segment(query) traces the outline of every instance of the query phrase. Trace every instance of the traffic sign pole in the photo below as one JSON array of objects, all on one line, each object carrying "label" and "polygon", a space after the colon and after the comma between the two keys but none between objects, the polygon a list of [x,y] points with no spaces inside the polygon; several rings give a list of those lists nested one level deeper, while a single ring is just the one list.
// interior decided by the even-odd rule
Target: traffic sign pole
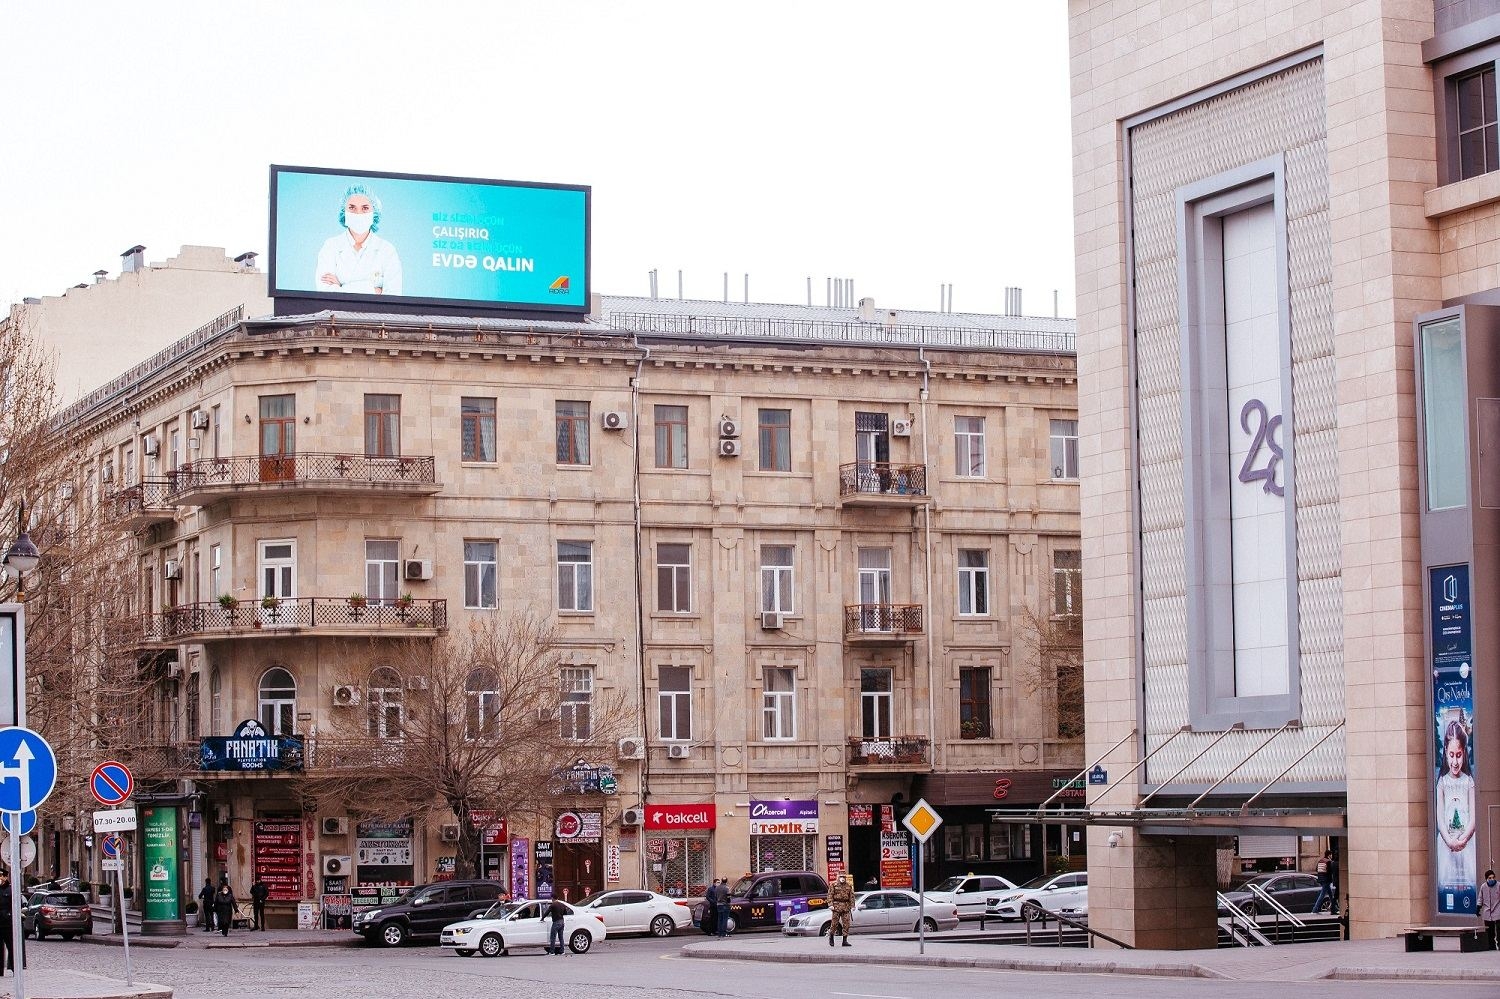
[{"label": "traffic sign pole", "polygon": [[[22,949],[24,942],[24,927],[22,917],[22,895],[21,838],[19,834],[13,834],[10,838],[11,905],[13,916],[11,947],[11,957],[15,964],[15,999],[25,999],[24,972],[25,963]],[[19,814],[14,819],[14,825],[19,828]]]},{"label": "traffic sign pole", "polygon": [[[128,915],[124,908],[124,898],[123,893],[125,864],[122,863],[115,873],[116,881],[116,897],[119,901],[121,918],[120,922],[125,963],[127,988],[133,988],[132,968],[129,948]],[[128,839],[121,833],[121,851],[122,859],[128,856]]]}]

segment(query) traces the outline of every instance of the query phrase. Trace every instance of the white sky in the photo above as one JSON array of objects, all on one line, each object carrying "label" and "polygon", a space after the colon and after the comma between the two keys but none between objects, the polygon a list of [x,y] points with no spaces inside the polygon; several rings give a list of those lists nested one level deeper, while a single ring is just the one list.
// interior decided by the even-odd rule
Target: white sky
[{"label": "white sky", "polygon": [[8,4],[0,84],[0,296],[58,294],[102,267],[117,274],[121,249],[145,243],[148,261],[167,259],[183,244],[222,245],[231,253],[266,250],[268,170],[270,163],[587,184],[593,187],[593,284],[604,293],[644,295],[656,267],[662,295],[675,298],[680,267],[687,297],[721,299],[728,270],[731,300],[741,300],[746,271],[754,301],[806,302],[806,277],[814,278],[814,304],[823,304],[827,276],[854,278],[856,295],[890,308],[937,308],[940,283],[953,283],[955,310],[1001,312],[1004,286],[1022,286],[1026,314],[1051,315],[1057,288],[1063,316],[1074,314],[1066,5],[1056,0],[941,0],[937,2],[653,0],[492,0],[471,4],[432,0],[288,3],[121,0],[117,2]]}]

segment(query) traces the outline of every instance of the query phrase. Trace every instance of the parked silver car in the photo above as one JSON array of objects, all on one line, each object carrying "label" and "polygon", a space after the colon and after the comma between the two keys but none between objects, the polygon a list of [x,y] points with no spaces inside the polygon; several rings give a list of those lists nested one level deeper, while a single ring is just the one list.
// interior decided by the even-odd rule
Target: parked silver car
[{"label": "parked silver car", "polygon": [[[928,932],[956,929],[959,922],[958,909],[951,903],[927,902],[923,914],[917,893],[901,889],[887,889],[856,894],[851,915],[851,933],[896,933],[915,932],[918,928],[920,914]],[[790,916],[782,926],[782,934],[793,936],[820,936],[828,934],[833,914],[826,909]]]}]

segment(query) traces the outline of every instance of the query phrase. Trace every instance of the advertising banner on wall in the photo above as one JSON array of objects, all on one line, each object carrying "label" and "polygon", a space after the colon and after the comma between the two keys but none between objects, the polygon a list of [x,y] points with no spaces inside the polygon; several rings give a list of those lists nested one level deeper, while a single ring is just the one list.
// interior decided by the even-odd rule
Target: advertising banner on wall
[{"label": "advertising banner on wall", "polygon": [[143,860],[146,888],[144,915],[145,920],[175,920],[180,918],[178,878],[178,811],[172,806],[145,807],[142,818]]},{"label": "advertising banner on wall", "polygon": [[880,884],[882,888],[911,888],[913,884],[913,868],[908,833],[885,833],[881,834],[880,863]]},{"label": "advertising banner on wall", "polygon": [[1469,566],[1458,565],[1429,569],[1434,721],[1436,836],[1435,840],[1436,902],[1437,912],[1472,915],[1476,912],[1477,890],[1475,779],[1473,771],[1474,725],[1472,620],[1469,599]]},{"label": "advertising banner on wall", "polygon": [[818,804],[816,800],[782,800],[751,801],[749,831],[751,835],[809,835],[818,833]]},{"label": "advertising banner on wall", "polygon": [[298,820],[255,821],[253,829],[254,869],[260,880],[265,882],[269,890],[269,899],[273,901],[296,901],[302,898],[300,882],[302,867],[302,825]]},{"label": "advertising banner on wall", "polygon": [[394,302],[501,309],[587,312],[589,299],[589,234],[590,188],[582,186],[279,166],[271,167],[270,287],[274,298],[348,299],[359,308]]},{"label": "advertising banner on wall", "polygon": [[530,897],[530,839],[523,837],[516,837],[511,840],[509,852],[511,863],[511,873],[510,888],[513,899],[522,899]]},{"label": "advertising banner on wall", "polygon": [[827,880],[830,884],[843,877],[846,871],[844,857],[844,836],[830,834],[825,837],[825,845]]}]

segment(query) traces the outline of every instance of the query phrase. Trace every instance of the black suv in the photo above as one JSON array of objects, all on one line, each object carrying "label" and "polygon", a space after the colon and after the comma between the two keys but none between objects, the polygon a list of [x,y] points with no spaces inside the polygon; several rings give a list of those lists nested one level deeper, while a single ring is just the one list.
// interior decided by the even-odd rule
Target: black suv
[{"label": "black suv", "polygon": [[491,880],[451,881],[412,888],[392,903],[355,915],[352,921],[352,930],[370,942],[377,942],[394,947],[413,939],[436,941],[445,925],[466,919],[477,909],[485,908],[497,900],[503,890],[501,883]]}]

